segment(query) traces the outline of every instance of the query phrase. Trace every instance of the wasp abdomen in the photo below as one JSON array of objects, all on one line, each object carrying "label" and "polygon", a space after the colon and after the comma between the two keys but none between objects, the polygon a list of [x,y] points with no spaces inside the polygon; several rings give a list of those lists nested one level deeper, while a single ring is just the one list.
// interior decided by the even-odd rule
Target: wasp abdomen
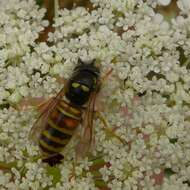
[{"label": "wasp abdomen", "polygon": [[53,155],[57,156],[62,149],[67,145],[73,135],[75,131],[75,130],[81,121],[81,110],[78,109],[70,105],[66,102],[65,101],[61,101],[57,106],[55,110],[51,113],[49,117],[46,125],[44,130],[41,134],[40,136],[39,145],[41,149],[43,154],[46,158],[45,159],[47,163],[48,161],[48,157],[51,157],[51,160]]}]

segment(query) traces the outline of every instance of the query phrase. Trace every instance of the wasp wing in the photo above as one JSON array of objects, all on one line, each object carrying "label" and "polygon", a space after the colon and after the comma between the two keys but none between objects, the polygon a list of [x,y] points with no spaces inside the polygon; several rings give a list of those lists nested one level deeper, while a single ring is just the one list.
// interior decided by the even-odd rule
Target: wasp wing
[{"label": "wasp wing", "polygon": [[82,125],[82,131],[81,138],[76,147],[76,158],[83,158],[89,151],[92,145],[92,143],[94,139],[93,122],[94,115],[95,109],[94,111],[96,98],[97,94],[97,91],[96,91],[92,93],[90,97],[86,111],[85,111],[83,120]]},{"label": "wasp wing", "polygon": [[82,157],[86,156],[86,155],[89,151],[92,145],[94,138],[93,121],[95,110],[94,111],[95,105],[97,94],[99,91],[102,84],[102,82],[104,82],[112,72],[113,70],[114,69],[110,69],[97,83],[97,86],[94,92],[92,92],[92,93],[89,100],[88,104],[82,124],[82,132],[81,139],[78,143],[76,147],[76,157],[82,158]]},{"label": "wasp wing", "polygon": [[59,102],[63,96],[64,94],[65,88],[62,88],[55,97],[51,98],[49,102],[48,100],[46,107],[45,105],[45,108],[42,113],[41,113],[36,121],[33,125],[30,131],[29,135],[29,139],[30,139],[35,142],[37,143],[40,135],[42,131],[43,131],[45,127],[47,122],[50,115],[54,110]]}]

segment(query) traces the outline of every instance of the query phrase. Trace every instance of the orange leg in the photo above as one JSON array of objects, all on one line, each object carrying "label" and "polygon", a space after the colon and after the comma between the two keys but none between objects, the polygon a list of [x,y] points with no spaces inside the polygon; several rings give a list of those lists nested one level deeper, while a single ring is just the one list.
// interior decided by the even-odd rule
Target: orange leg
[{"label": "orange leg", "polygon": [[105,73],[104,76],[102,76],[100,80],[103,82],[108,79],[109,75],[112,73],[113,69],[112,67],[109,71],[108,69],[108,72]]},{"label": "orange leg", "polygon": [[58,76],[55,77],[57,82],[61,84],[66,85],[67,84],[67,80],[65,78]]},{"label": "orange leg", "polygon": [[32,97],[28,98],[25,98],[19,102],[16,106],[16,110],[17,109],[21,111],[25,110],[26,108],[28,109],[27,107],[31,106],[36,108],[38,111],[42,113],[44,111],[48,108],[50,102],[54,100],[52,99],[58,99],[55,97],[53,97],[46,99],[42,97],[38,98]]},{"label": "orange leg", "polygon": [[42,112],[43,110],[47,108],[47,106],[49,103],[54,97],[47,99],[46,99],[42,97],[38,98],[30,97],[29,98],[25,98],[19,102],[16,106],[17,109],[22,111],[26,109],[26,108],[29,109],[26,107],[33,106],[31,107],[36,107],[38,111]]},{"label": "orange leg", "polygon": [[33,106],[31,107],[36,107],[38,105],[43,101],[44,101],[44,98],[40,97],[42,98],[38,98],[28,97],[27,98],[23,98],[16,106],[17,109],[21,111],[25,110],[26,108],[29,109],[26,107]]},{"label": "orange leg", "polygon": [[76,164],[76,162],[77,164],[76,159],[75,160],[74,158],[72,171],[69,177],[69,181],[70,181],[74,178],[75,179],[76,178],[76,174],[75,170]]},{"label": "orange leg", "polygon": [[112,68],[106,72],[100,79],[97,84],[97,93],[99,91],[101,86],[108,78],[111,73],[112,73],[113,69]]},{"label": "orange leg", "polygon": [[100,112],[96,111],[96,113],[97,117],[101,120],[104,126],[104,130],[109,134],[110,134],[117,139],[123,144],[126,144],[125,140],[122,139],[119,135],[115,134],[115,130],[118,128],[116,127],[112,129],[110,129],[109,125],[105,118],[104,117]]},{"label": "orange leg", "polygon": [[48,108],[49,104],[55,97],[52,97],[48,99],[43,101],[37,105],[36,106],[37,110],[42,113],[44,111]]}]

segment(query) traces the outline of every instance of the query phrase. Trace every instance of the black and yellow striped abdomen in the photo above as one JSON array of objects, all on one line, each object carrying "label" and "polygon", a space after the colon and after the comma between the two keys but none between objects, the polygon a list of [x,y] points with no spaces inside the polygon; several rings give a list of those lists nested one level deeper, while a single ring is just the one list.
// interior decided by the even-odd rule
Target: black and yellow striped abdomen
[{"label": "black and yellow striped abdomen", "polygon": [[44,156],[47,157],[52,155],[59,154],[59,153],[65,146],[69,142],[75,131],[75,130],[81,121],[81,110],[78,109],[71,106],[66,102],[65,101],[61,101],[54,110],[49,117],[46,125],[40,136],[39,143],[39,145],[41,149]]}]

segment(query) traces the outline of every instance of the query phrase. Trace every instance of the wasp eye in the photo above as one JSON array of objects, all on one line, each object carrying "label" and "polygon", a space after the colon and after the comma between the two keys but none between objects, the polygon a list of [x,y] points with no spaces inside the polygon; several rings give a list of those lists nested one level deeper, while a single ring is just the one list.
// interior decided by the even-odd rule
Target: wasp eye
[{"label": "wasp eye", "polygon": [[80,84],[75,82],[73,82],[72,85],[73,88],[76,88],[80,86]]},{"label": "wasp eye", "polygon": [[82,86],[82,90],[86,92],[89,92],[89,88],[87,86],[83,85]]}]

